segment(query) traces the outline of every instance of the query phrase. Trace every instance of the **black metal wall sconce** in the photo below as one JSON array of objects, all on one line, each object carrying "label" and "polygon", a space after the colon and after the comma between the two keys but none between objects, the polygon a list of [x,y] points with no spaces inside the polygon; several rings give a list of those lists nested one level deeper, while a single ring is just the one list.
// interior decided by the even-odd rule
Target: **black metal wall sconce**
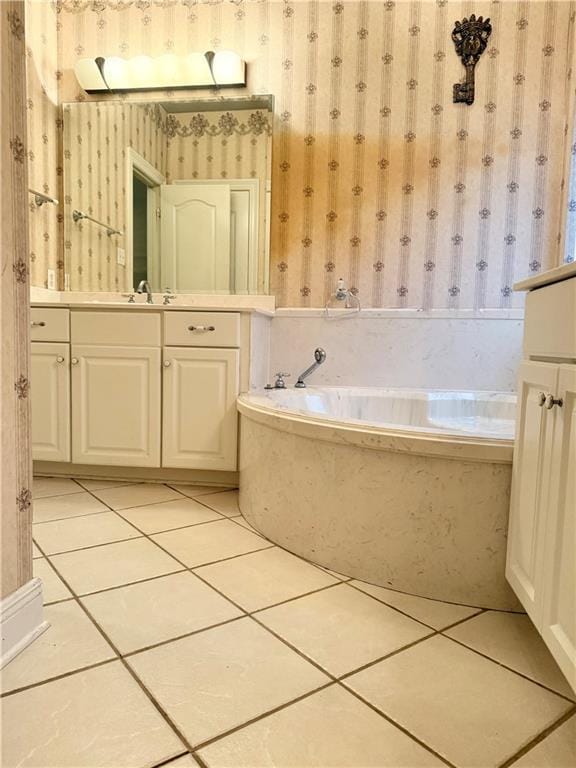
[{"label": "black metal wall sconce", "polygon": [[474,101],[475,93],[475,68],[482,54],[486,48],[492,29],[489,18],[484,19],[471,14],[470,18],[465,18],[461,21],[456,21],[452,34],[452,38],[454,42],[456,51],[466,69],[466,75],[464,83],[455,83],[453,87],[453,102],[471,105]]}]

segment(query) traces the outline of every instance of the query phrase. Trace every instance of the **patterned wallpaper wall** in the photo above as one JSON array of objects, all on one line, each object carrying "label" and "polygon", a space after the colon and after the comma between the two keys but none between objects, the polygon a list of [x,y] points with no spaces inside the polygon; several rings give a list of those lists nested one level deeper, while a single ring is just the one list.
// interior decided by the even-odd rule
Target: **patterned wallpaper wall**
[{"label": "patterned wallpaper wall", "polygon": [[[25,6],[26,46],[26,114],[28,125],[28,162],[29,184],[31,188],[62,200],[60,156],[61,122],[59,108],[59,84],[57,28],[58,15],[55,3],[26,0]],[[30,229],[30,265],[32,286],[48,287],[48,269],[55,270],[57,287],[63,287],[63,220],[61,207],[49,203],[37,208],[33,197],[29,195]]]},{"label": "patterned wallpaper wall", "polygon": [[[566,83],[570,66],[569,33],[574,24],[575,2],[431,0],[331,1],[197,2],[193,0],[61,0],[58,4],[60,89],[64,100],[84,99],[71,70],[77,56],[179,53],[194,50],[233,48],[249,62],[249,91],[276,94],[273,170],[271,288],[281,306],[321,306],[340,275],[347,280],[366,306],[445,308],[504,308],[520,304],[522,297],[510,293],[513,280],[556,264],[563,203],[560,190],[568,145],[566,134]],[[464,76],[450,37],[454,20],[472,12],[492,17],[493,35],[477,70],[477,100],[472,107],[452,104],[452,84]]]},{"label": "patterned wallpaper wall", "polygon": [[87,220],[73,222],[72,211],[77,209],[124,233],[126,229],[126,148],[131,147],[163,174],[166,161],[167,144],[165,135],[156,129],[156,120],[153,111],[140,104],[111,102],[109,103],[65,104],[63,108],[64,126],[63,158],[64,174],[64,249],[66,268],[70,276],[70,289],[93,291],[101,290],[122,291],[132,289],[132,276],[126,268],[117,264],[117,247],[125,248],[125,235],[108,236],[105,229]]},{"label": "patterned wallpaper wall", "polygon": [[29,362],[29,296],[27,191],[25,79],[25,27],[23,2],[0,2],[0,110],[2,117],[0,124],[0,174],[4,185],[0,199],[2,232],[0,280],[1,346],[0,406],[2,427],[0,437],[0,509],[0,599],[10,594],[32,578],[32,536],[31,532],[32,470],[30,437]]}]

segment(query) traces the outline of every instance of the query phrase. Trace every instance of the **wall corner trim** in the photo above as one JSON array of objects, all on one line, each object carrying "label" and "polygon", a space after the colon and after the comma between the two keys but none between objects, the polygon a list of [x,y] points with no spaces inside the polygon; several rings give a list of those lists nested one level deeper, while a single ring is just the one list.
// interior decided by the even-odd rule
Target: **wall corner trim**
[{"label": "wall corner trim", "polygon": [[43,587],[41,578],[33,578],[18,589],[4,598],[0,602],[0,625],[1,637],[0,670],[29,645],[51,625],[43,619]]}]

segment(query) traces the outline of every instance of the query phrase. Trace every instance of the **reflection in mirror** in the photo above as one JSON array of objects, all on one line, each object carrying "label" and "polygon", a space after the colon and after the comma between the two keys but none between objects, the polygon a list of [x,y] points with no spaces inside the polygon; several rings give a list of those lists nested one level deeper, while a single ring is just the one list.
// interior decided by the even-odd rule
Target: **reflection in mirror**
[{"label": "reflection in mirror", "polygon": [[[131,291],[143,280],[147,280],[155,293],[169,289],[175,292],[256,294],[268,292],[269,211],[272,119],[272,97],[212,101],[116,102],[88,102],[64,104],[64,177],[66,270],[71,290],[98,291]],[[74,221],[72,213],[75,209],[93,218]],[[119,231],[110,235],[107,227]]]}]

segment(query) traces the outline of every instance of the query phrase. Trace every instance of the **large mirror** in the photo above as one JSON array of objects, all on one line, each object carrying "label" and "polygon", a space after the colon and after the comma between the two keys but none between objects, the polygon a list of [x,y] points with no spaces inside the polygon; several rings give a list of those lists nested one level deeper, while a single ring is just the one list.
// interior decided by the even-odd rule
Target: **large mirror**
[{"label": "large mirror", "polygon": [[126,101],[77,102],[63,104],[64,132],[64,204],[65,258],[70,290],[131,292],[145,279],[156,293],[168,289],[176,293],[257,294],[268,293],[268,278],[271,178],[272,96],[261,96],[242,99],[166,101],[141,103]]}]

